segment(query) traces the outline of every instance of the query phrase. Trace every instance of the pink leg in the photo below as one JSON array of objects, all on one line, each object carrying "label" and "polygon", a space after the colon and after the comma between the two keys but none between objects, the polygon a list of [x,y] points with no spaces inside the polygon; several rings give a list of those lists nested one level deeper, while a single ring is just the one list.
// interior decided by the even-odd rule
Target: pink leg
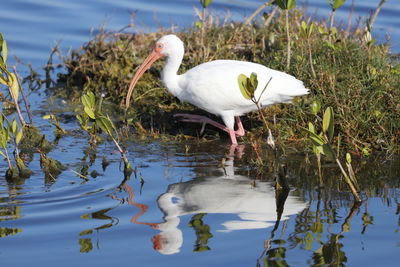
[{"label": "pink leg", "polygon": [[242,124],[239,117],[237,116],[235,117],[238,125],[238,130],[234,130],[230,129],[224,125],[223,125],[204,116],[192,114],[175,114],[174,117],[182,117],[181,121],[186,122],[202,123],[202,128],[201,132],[203,132],[204,128],[207,123],[228,133],[230,136],[232,143],[233,144],[237,144],[236,135],[241,136],[243,136],[245,132]]},{"label": "pink leg", "polygon": [[239,116],[235,116],[236,122],[238,126],[238,130],[235,131],[236,135],[240,136],[244,136],[245,135],[245,131],[243,127],[243,125],[241,121]]}]

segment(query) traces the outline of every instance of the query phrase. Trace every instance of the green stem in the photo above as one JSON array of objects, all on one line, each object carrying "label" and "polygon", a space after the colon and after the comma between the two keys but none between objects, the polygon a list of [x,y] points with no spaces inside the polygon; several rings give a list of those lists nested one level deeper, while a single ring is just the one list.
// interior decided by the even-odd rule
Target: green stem
[{"label": "green stem", "polygon": [[28,114],[29,122],[31,125],[33,121],[32,116],[29,105],[28,101],[24,92],[24,90],[22,86],[18,74],[17,76],[17,71],[15,66],[13,67],[16,78],[17,79],[21,94],[23,99],[27,114]]},{"label": "green stem", "polygon": [[115,139],[116,138],[111,137],[113,141],[120,153],[123,160],[125,164],[128,164],[129,162],[123,150]]},{"label": "green stem", "polygon": [[354,197],[357,202],[362,202],[361,198],[360,198],[356,189],[350,178],[344,169],[339,159],[337,158],[336,157],[336,162],[338,165],[341,171],[345,178],[346,183],[348,184],[352,193]]},{"label": "green stem", "polygon": [[308,46],[309,56],[309,60],[311,68],[312,76],[315,80],[316,77],[316,74],[314,68],[312,59],[312,55],[311,46],[309,38],[307,40]]}]

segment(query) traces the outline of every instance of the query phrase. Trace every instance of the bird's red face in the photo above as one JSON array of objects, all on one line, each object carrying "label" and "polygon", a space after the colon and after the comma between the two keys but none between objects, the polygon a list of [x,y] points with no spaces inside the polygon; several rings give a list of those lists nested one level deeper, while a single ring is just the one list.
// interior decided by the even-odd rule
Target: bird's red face
[{"label": "bird's red face", "polygon": [[125,104],[126,108],[128,108],[130,104],[130,99],[134,88],[137,82],[140,78],[145,72],[147,70],[148,70],[155,61],[164,56],[165,55],[161,52],[164,50],[164,44],[160,42],[157,42],[153,50],[140,66],[132,79],[129,87]]}]

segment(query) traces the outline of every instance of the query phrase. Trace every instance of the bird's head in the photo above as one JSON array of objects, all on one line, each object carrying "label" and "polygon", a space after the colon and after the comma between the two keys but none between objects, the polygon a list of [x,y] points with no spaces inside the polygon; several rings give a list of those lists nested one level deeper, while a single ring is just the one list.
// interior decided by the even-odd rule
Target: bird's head
[{"label": "bird's head", "polygon": [[157,41],[153,50],[154,51],[161,54],[162,56],[166,56],[167,57],[172,56],[181,51],[183,51],[184,47],[184,46],[183,42],[175,35],[171,34],[170,35],[166,35],[161,38]]},{"label": "bird's head", "polygon": [[125,104],[126,108],[128,108],[130,103],[130,99],[134,88],[137,82],[147,69],[149,69],[154,62],[160,58],[165,57],[163,56],[170,57],[174,57],[181,58],[183,55],[184,47],[183,43],[176,35],[170,34],[171,35],[166,35],[159,39],[156,43],[151,53],[150,54],[139,67],[132,80],[129,87]]}]

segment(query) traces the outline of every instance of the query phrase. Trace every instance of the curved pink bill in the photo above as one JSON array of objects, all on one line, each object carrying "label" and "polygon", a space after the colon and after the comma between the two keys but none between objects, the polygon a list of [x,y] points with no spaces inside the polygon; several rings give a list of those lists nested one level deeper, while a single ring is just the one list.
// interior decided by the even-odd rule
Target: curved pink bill
[{"label": "curved pink bill", "polygon": [[159,51],[153,50],[140,66],[131,81],[128,91],[125,104],[125,107],[128,108],[130,104],[130,99],[134,88],[137,82],[140,78],[145,72],[145,71],[149,69],[154,62],[163,56]]}]

